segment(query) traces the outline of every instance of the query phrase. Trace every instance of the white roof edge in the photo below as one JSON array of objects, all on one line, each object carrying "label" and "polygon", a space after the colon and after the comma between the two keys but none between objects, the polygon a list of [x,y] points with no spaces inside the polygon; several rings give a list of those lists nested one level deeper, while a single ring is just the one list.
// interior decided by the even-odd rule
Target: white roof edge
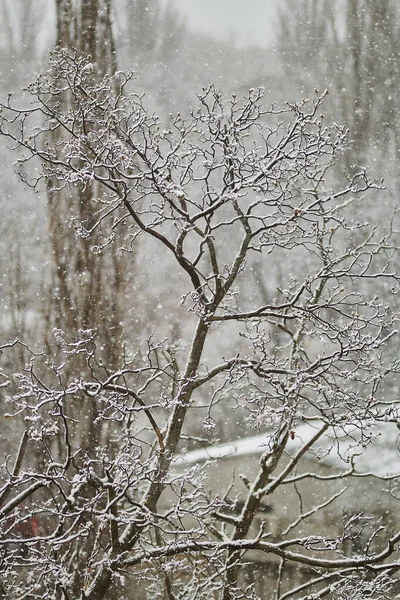
[{"label": "white roof edge", "polygon": [[[356,472],[360,473],[369,472],[379,476],[400,473],[400,454],[397,442],[399,432],[395,423],[379,423],[369,428],[372,437],[360,440],[360,429],[354,426],[343,427],[339,435],[329,428],[305,456],[309,460],[314,460],[322,464],[344,470],[349,468],[350,460],[354,460]],[[255,456],[261,456],[268,448],[268,444],[272,437],[273,433],[269,432],[264,434],[241,439],[215,446],[194,450],[178,456],[173,463],[177,465],[185,465],[200,464],[221,459],[232,459],[236,457]],[[322,421],[312,421],[299,424],[294,430],[288,441],[286,449],[289,454],[294,454],[307,443],[322,425]]]}]

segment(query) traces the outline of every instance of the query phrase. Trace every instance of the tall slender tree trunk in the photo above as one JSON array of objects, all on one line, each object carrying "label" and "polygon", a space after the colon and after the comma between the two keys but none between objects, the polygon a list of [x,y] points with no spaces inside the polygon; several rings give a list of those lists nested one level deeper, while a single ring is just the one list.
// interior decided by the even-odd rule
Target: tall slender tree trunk
[{"label": "tall slender tree trunk", "polygon": [[[84,232],[91,230],[102,208],[102,193],[95,182],[89,182],[73,187],[59,187],[56,181],[50,181],[47,188],[49,233],[53,258],[53,272],[46,317],[49,331],[54,328],[64,331],[67,340],[80,336],[80,330],[95,330],[97,343],[109,368],[117,368],[121,356],[124,307],[125,258],[119,251],[120,243],[107,244],[101,252],[94,253],[93,247],[101,248],[106,235],[110,234],[110,230],[102,231],[103,226],[89,235]],[[116,72],[116,57],[111,18],[111,0],[56,0],[57,45],[79,52],[83,56],[89,56],[94,66],[93,77],[99,81],[108,73]],[[96,416],[89,400],[78,399],[79,421],[83,424],[77,426],[76,445],[84,449],[93,448],[101,434],[94,425]],[[71,226],[78,223],[77,236],[71,236]],[[77,374],[87,367],[78,361],[76,365]]]}]

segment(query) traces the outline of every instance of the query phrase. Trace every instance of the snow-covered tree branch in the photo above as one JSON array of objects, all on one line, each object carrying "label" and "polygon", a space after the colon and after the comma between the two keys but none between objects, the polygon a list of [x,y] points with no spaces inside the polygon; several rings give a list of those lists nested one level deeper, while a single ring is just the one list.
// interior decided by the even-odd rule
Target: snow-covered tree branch
[{"label": "snow-covered tree branch", "polygon": [[[18,153],[17,171],[30,186],[64,192],[95,183],[100,195],[90,205],[90,219],[83,220],[70,209],[71,240],[95,237],[94,256],[115,243],[118,252],[135,256],[135,268],[164,265],[165,281],[152,282],[163,289],[174,312],[165,317],[183,322],[186,337],[177,344],[166,338],[157,320],[151,336],[127,336],[118,368],[105,355],[93,330],[53,331],[55,353],[29,352],[23,372],[1,371],[10,418],[25,424],[20,449],[3,463],[0,496],[0,569],[5,597],[79,599],[125,598],[212,599],[257,598],[256,589],[245,578],[249,563],[262,560],[269,580],[268,598],[352,597],[349,590],[371,589],[376,599],[396,584],[400,523],[384,514],[378,523],[363,514],[344,514],[340,503],[345,491],[364,478],[386,492],[388,514],[396,497],[396,469],[359,468],[358,459],[400,419],[397,395],[398,361],[393,351],[397,318],[392,300],[399,291],[398,244],[395,218],[383,229],[362,220],[363,203],[378,201],[384,185],[356,167],[340,189],[330,179],[330,168],[346,144],[346,129],[327,125],[321,112],[325,94],[294,104],[266,107],[261,89],[251,89],[245,97],[225,96],[213,86],[205,87],[188,115],[171,115],[168,125],[146,110],[146,98],[136,92],[134,75],[119,72],[98,81],[91,62],[75,53],[59,49],[51,55],[51,68],[27,87],[25,100],[14,104],[11,96],[1,106],[0,133]],[[260,436],[246,472],[225,486],[226,465],[212,433],[217,420],[237,415],[243,426],[242,437],[253,428]],[[147,332],[148,313],[140,308],[153,301],[149,285],[133,292],[139,327]],[[81,415],[93,415],[91,443],[80,446],[77,435]],[[262,270],[269,285],[266,294],[254,283],[254,273]],[[307,585],[284,574],[298,564]],[[209,459],[190,460],[190,452],[203,448]],[[11,345],[23,343],[18,340],[0,347],[4,357]],[[105,339],[104,321],[95,325]],[[328,524],[327,515],[336,515],[334,526]],[[168,282],[176,274],[177,290]],[[96,410],[81,412],[82,403]]]}]

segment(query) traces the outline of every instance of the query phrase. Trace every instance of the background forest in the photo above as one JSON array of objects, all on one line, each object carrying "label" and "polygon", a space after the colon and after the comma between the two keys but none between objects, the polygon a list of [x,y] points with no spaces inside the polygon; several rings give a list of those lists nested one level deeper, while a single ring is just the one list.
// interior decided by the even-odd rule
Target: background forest
[{"label": "background forest", "polygon": [[[266,23],[265,45],[252,45],[233,35],[214,36],[189,26],[179,3],[151,0],[34,0],[0,0],[1,97],[0,138],[0,331],[1,345],[0,452],[4,457],[0,500],[4,545],[0,566],[8,578],[0,592],[6,598],[46,598],[52,588],[55,599],[133,597],[124,576],[131,577],[145,597],[233,600],[258,598],[257,584],[239,575],[243,551],[259,550],[279,557],[273,598],[304,598],[311,589],[323,590],[318,598],[389,598],[400,564],[396,552],[400,536],[388,510],[381,510],[382,524],[343,514],[343,535],[334,547],[328,532],[321,547],[308,537],[287,538],[290,532],[342,494],[328,488],[318,507],[305,510],[297,462],[332,429],[329,451],[339,448],[351,425],[357,452],[381,435],[378,424],[398,425],[398,363],[395,339],[399,308],[398,241],[399,134],[400,12],[395,0],[283,0],[275,3],[273,24]],[[274,431],[253,481],[239,474],[248,495],[244,501],[230,498],[232,486],[224,493],[207,490],[201,473],[190,466],[186,475],[174,474],[174,459],[184,453],[267,431]],[[283,484],[294,485],[300,516],[276,533],[254,532],[255,516],[266,506],[261,502]],[[285,567],[290,560],[308,568],[309,589],[300,577],[298,590],[288,591]],[[348,454],[346,475],[328,475],[317,467],[311,479],[336,480],[355,475],[354,455]],[[297,455],[286,454],[286,445],[296,441],[298,425],[312,424]],[[390,502],[398,501],[397,478],[383,474]],[[16,541],[26,538],[26,554]],[[29,576],[31,566],[41,583]]]}]

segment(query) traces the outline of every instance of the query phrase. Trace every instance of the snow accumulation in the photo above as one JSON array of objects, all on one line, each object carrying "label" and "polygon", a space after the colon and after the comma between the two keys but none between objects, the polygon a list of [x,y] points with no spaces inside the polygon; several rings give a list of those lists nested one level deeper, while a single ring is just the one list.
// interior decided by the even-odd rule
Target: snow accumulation
[{"label": "snow accumulation", "polygon": [[[381,476],[385,476],[400,473],[400,433],[395,423],[381,423],[367,428],[361,438],[360,429],[353,425],[341,428],[329,428],[306,453],[303,458],[330,467],[347,471],[353,463],[356,473],[369,473]],[[176,466],[198,464],[219,460],[228,460],[240,457],[247,457],[261,455],[267,451],[273,439],[273,433],[267,433],[263,435],[250,437],[215,446],[211,446],[182,454],[176,460]],[[289,456],[294,456],[303,446],[309,442],[322,426],[322,422],[318,421],[298,425],[293,431],[287,442],[286,451]]]}]

